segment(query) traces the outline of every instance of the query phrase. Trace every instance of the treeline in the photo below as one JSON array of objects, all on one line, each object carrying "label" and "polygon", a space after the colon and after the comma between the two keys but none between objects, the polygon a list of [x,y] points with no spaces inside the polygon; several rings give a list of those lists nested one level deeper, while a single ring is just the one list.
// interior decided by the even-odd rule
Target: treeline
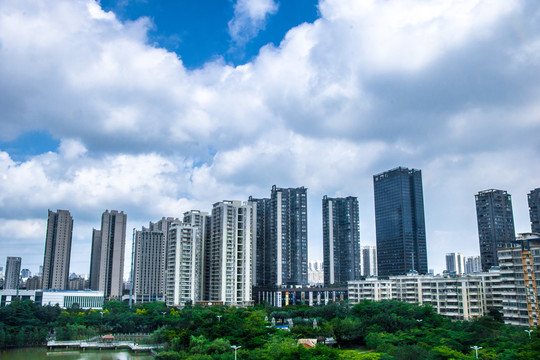
[{"label": "treeline", "polygon": [[[132,310],[124,303],[110,302],[100,311],[74,308],[63,310],[58,307],[38,306],[29,301],[17,301],[0,309],[0,346],[23,346],[44,344],[49,336],[60,340],[84,339],[109,333],[152,333],[151,342],[165,344],[165,350],[158,355],[158,359],[184,359],[189,360],[234,359],[234,352],[230,346],[242,346],[238,350],[238,359],[278,360],[301,359],[475,359],[473,346],[480,347],[479,359],[540,359],[540,329],[534,329],[530,338],[526,328],[505,325],[498,313],[472,321],[454,321],[441,317],[429,306],[417,306],[394,301],[372,302],[367,301],[351,306],[346,303],[333,303],[320,307],[293,306],[282,309],[260,306],[250,308],[188,306],[182,309],[168,308],[162,303],[139,304]],[[336,339],[334,348],[321,345],[311,349],[296,345],[302,338],[318,339],[319,344],[330,338]],[[294,324],[290,331],[275,329],[274,324]]]}]

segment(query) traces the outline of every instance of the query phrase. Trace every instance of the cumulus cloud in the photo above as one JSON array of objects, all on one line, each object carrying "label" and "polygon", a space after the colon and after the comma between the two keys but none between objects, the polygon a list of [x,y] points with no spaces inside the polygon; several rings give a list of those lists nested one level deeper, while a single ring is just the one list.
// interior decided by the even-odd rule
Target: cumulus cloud
[{"label": "cumulus cloud", "polygon": [[[310,257],[322,259],[320,205],[321,195],[360,197],[362,242],[374,245],[372,175],[399,165],[423,169],[428,241],[431,262],[444,266],[440,253],[454,251],[456,241],[469,251],[477,244],[473,194],[490,187],[504,188],[513,194],[517,229],[527,230],[525,193],[538,186],[533,168],[539,157],[540,109],[536,103],[540,92],[540,63],[537,50],[540,42],[540,13],[537,1],[484,0],[427,2],[419,0],[393,1],[320,0],[320,19],[292,28],[278,46],[266,45],[252,62],[236,67],[215,60],[196,70],[187,70],[177,55],[147,43],[147,33],[152,25],[147,18],[124,23],[91,0],[53,1],[8,0],[0,2],[0,140],[12,139],[26,131],[47,131],[60,141],[59,149],[18,161],[4,148],[0,153],[0,229],[29,223],[26,240],[43,241],[36,228],[46,216],[46,209],[68,208],[75,216],[78,245],[84,249],[104,209],[126,210],[130,228],[167,216],[177,216],[193,208],[209,211],[212,203],[225,199],[245,200],[249,196],[269,196],[270,186],[308,186]],[[276,1],[236,1],[234,18],[229,24],[232,38],[240,42],[255,36],[278,7]],[[12,240],[0,232],[2,245]]]},{"label": "cumulus cloud", "polygon": [[267,17],[276,13],[279,6],[274,0],[237,0],[234,6],[234,17],[228,22],[229,33],[233,41],[238,44],[241,45],[256,37],[259,31],[265,28]]}]

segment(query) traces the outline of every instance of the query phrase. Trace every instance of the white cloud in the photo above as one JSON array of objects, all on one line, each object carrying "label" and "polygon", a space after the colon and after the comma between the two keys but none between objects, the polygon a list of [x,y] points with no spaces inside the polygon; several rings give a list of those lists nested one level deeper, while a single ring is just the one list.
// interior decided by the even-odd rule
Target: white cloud
[{"label": "white cloud", "polygon": [[256,36],[260,30],[264,30],[267,17],[276,13],[279,6],[274,0],[237,0],[234,6],[234,17],[228,23],[229,29],[229,33],[234,42],[241,44],[245,43]]},{"label": "white cloud", "polygon": [[[527,215],[524,194],[537,186],[534,164],[538,162],[540,71],[537,52],[540,31],[537,2],[492,0],[396,1],[323,0],[319,5],[321,19],[291,29],[278,47],[267,45],[251,63],[236,67],[217,61],[195,70],[187,70],[177,55],[147,44],[148,18],[124,23],[92,1],[43,1],[7,0],[0,3],[0,138],[9,140],[26,131],[46,130],[61,141],[58,150],[19,160],[7,149],[0,150],[0,228],[29,224],[26,241],[42,242],[36,219],[45,219],[47,209],[68,208],[74,215],[79,247],[86,249],[92,226],[99,226],[99,215],[107,208],[127,211],[130,229],[164,216],[177,216],[190,209],[210,210],[212,203],[225,199],[245,200],[249,196],[269,196],[270,186],[308,186],[310,254],[320,259],[320,196],[359,196],[361,207],[362,243],[374,245],[372,175],[399,165],[423,169],[429,249],[438,249],[430,258],[430,267],[442,270],[440,253],[454,251],[453,245],[469,249],[477,245],[473,196],[477,191],[492,187],[504,188],[513,194],[517,228],[527,230]],[[252,37],[278,9],[275,1],[238,1],[230,27],[238,40]],[[0,234],[1,245],[13,241]]]}]

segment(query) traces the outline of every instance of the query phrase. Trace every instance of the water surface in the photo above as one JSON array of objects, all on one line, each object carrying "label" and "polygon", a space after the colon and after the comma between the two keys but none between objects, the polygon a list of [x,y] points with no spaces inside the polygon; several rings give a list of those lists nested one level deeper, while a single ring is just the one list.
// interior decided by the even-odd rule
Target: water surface
[{"label": "water surface", "polygon": [[119,350],[115,351],[111,350],[94,350],[80,351],[71,349],[64,351],[57,350],[55,351],[49,351],[45,348],[24,348],[22,349],[13,349],[0,351],[0,360],[75,360],[83,359],[84,360],[150,360],[154,358],[149,352],[135,353],[128,350]]}]

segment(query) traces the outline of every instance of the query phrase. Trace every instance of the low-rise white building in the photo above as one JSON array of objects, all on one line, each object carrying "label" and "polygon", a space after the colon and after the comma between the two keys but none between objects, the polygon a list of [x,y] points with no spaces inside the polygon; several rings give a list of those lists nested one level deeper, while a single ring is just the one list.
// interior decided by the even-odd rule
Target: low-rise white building
[{"label": "low-rise white building", "polygon": [[9,305],[16,300],[29,300],[33,301],[38,305],[49,305],[53,306],[57,305],[63,308],[70,308],[74,306],[77,306],[82,309],[102,309],[104,304],[104,291],[94,291],[86,290],[82,291],[54,290],[0,290],[0,307]]},{"label": "low-rise white building", "polygon": [[487,278],[479,274],[467,276],[438,276],[411,274],[400,276],[393,276],[386,279],[369,278],[365,280],[353,281],[348,282],[348,297],[350,302],[355,303],[365,300],[377,301],[384,300],[394,300],[423,305],[428,303],[440,314],[454,319],[467,320],[473,319],[487,314],[488,310],[485,291]]}]

